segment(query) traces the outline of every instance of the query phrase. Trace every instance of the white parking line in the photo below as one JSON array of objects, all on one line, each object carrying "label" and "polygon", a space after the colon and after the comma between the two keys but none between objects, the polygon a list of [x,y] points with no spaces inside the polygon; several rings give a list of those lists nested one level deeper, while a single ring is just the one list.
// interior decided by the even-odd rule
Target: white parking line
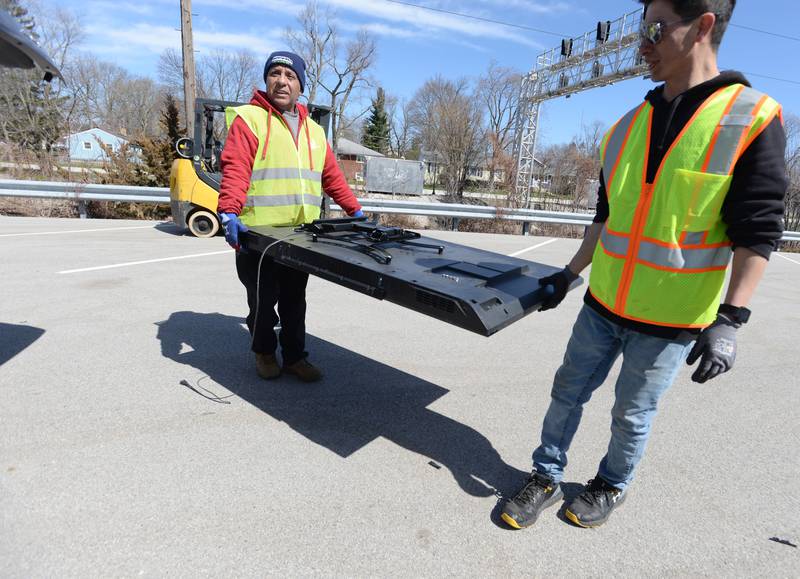
[{"label": "white parking line", "polygon": [[80,230],[53,231],[45,232],[33,232],[9,234],[0,234],[0,237],[29,236],[40,235],[55,235],[65,233],[78,233],[102,231],[111,231],[137,229],[152,229],[156,226],[150,225],[146,226],[135,226],[125,227],[103,228]]},{"label": "white parking line", "polygon": [[792,259],[781,254],[776,252],[774,255],[778,255],[777,256],[796,264],[800,265],[800,261],[795,261],[797,260]]},{"label": "white parking line", "polygon": [[536,249],[554,242],[559,240],[558,238],[554,238],[531,247],[526,248],[508,255],[514,257],[526,252]]},{"label": "white parking line", "polygon": [[123,267],[167,261],[186,259],[200,257],[230,253],[234,249],[226,249],[228,250],[206,253],[189,255],[139,261],[114,264],[102,266],[84,268],[78,269],[59,271],[58,274],[68,274],[100,270]]}]

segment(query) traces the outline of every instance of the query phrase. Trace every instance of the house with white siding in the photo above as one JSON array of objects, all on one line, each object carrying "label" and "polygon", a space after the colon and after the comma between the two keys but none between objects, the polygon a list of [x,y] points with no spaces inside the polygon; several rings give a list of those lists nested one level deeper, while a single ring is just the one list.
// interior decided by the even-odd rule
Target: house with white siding
[{"label": "house with white siding", "polygon": [[130,142],[123,137],[99,128],[94,128],[68,135],[65,139],[65,146],[68,151],[70,161],[97,162],[103,162],[109,160],[107,155],[101,144],[111,148],[112,151],[119,151],[122,146]]}]

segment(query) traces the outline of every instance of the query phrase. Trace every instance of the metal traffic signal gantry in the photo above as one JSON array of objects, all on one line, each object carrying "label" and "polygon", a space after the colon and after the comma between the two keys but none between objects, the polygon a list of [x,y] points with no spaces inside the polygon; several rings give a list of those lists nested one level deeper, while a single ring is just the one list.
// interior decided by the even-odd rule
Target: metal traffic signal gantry
[{"label": "metal traffic signal gantry", "polygon": [[534,159],[540,104],[546,100],[579,92],[644,75],[647,69],[638,52],[639,40],[639,29],[643,14],[642,9],[628,13],[617,20],[598,22],[597,29],[587,32],[580,37],[562,40],[560,47],[553,48],[539,55],[534,70],[523,76],[517,115],[515,153],[517,161],[516,194],[528,207],[531,186],[534,175]]}]

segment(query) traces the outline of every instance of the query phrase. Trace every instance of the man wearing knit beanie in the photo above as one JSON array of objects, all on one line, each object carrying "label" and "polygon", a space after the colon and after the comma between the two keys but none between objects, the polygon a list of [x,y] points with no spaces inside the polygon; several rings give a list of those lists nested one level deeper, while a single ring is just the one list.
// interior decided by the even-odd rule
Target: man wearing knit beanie
[{"label": "man wearing knit beanie", "polygon": [[[305,63],[301,57],[286,50],[271,53],[264,66],[265,90],[256,90],[249,104],[226,109],[226,120],[229,129],[221,159],[222,178],[219,193],[218,210],[228,243],[236,249],[236,272],[246,291],[249,313],[246,320],[252,339],[251,343],[257,374],[264,379],[274,379],[288,373],[306,383],[322,379],[322,372],[308,361],[305,346],[306,287],[308,274],[278,264],[270,257],[240,250],[239,234],[254,226],[291,227],[310,222],[319,217],[323,190],[350,216],[362,217],[361,207],[347,183],[326,138],[324,130],[309,117],[307,107],[297,102],[305,87]],[[281,327],[279,338],[274,329],[279,322]],[[279,346],[282,364],[276,358]]]},{"label": "man wearing knit beanie", "polygon": [[278,65],[290,68],[295,74],[300,84],[300,93],[304,92],[305,82],[305,62],[300,56],[294,53],[286,51],[276,51],[269,56],[265,64],[264,73],[264,81],[267,82],[268,73],[272,67]]}]

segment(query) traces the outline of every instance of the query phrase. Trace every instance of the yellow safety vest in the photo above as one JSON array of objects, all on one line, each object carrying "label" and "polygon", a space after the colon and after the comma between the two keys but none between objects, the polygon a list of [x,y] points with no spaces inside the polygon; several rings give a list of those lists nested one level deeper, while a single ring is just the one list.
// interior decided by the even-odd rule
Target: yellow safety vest
[{"label": "yellow safety vest", "polygon": [[298,128],[297,145],[284,119],[278,114],[253,104],[226,108],[226,122],[229,129],[237,116],[243,120],[258,140],[258,147],[253,165],[250,186],[239,218],[246,226],[291,226],[309,222],[319,218],[322,191],[321,180],[327,149],[326,137],[322,128],[307,116]]},{"label": "yellow safety vest", "polygon": [[731,182],[733,169],[741,154],[780,111],[780,105],[770,97],[738,83],[719,89],[706,99],[676,138],[662,161],[652,184],[646,184],[647,162],[650,148],[652,107],[647,101],[624,116],[606,133],[601,145],[601,158],[610,211],[593,257],[589,291],[605,308],[622,317],[651,324],[676,327],[701,328],[710,324],[715,318],[731,253],[731,244],[720,212]]}]

